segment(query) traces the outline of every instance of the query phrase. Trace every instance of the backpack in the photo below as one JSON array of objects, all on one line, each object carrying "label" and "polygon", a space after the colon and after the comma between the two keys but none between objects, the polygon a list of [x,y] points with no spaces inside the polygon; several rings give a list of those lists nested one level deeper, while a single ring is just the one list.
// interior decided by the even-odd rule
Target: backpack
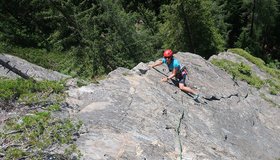
[{"label": "backpack", "polygon": [[180,70],[181,74],[185,74],[188,75],[188,70],[186,66],[183,66]]},{"label": "backpack", "polygon": [[185,75],[188,75],[188,71],[186,66],[183,66],[176,75],[176,78],[181,78]]}]

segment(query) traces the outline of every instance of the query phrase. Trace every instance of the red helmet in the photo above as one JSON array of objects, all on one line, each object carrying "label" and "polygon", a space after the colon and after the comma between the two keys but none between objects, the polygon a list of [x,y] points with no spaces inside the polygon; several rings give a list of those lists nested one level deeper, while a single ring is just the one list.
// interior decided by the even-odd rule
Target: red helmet
[{"label": "red helmet", "polygon": [[163,56],[166,57],[172,57],[173,55],[173,53],[171,49],[168,49],[164,51]]}]

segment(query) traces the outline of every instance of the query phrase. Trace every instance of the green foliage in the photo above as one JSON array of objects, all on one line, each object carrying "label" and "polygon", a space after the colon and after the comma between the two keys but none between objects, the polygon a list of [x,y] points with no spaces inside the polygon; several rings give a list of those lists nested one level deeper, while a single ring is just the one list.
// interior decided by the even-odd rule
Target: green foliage
[{"label": "green foliage", "polygon": [[29,48],[25,48],[13,46],[5,44],[0,45],[0,52],[9,53],[24,59],[32,63],[36,64],[45,68],[57,71],[61,73],[67,74],[73,76],[73,77],[77,77],[79,75],[75,72],[72,71],[80,67],[75,65],[77,60],[76,60],[74,55],[69,53],[54,51],[50,52],[44,49]]},{"label": "green foliage", "polygon": [[215,24],[218,21],[222,22],[221,20],[215,19],[214,14],[217,16],[220,10],[217,10],[214,13],[214,9],[220,9],[216,5],[218,3],[213,3],[209,0],[203,1],[190,0],[184,1],[178,0],[168,5],[162,6],[162,14],[164,22],[160,27],[160,32],[164,40],[163,48],[171,48],[177,50],[194,52],[200,55],[207,57],[224,49],[225,41],[222,36]]},{"label": "green foliage", "polygon": [[33,103],[40,102],[45,95],[45,99],[46,98],[52,93],[57,94],[61,94],[64,89],[64,85],[60,82],[50,81],[41,81],[34,83],[34,82],[30,80],[18,79],[14,80],[4,79],[0,81],[0,99],[3,100],[13,100],[18,99],[29,103]]},{"label": "green foliage", "polygon": [[11,159],[19,159],[26,156],[26,153],[20,149],[14,148],[9,148],[6,154],[7,154],[5,157],[6,160]]},{"label": "green foliage", "polygon": [[81,126],[81,122],[77,123],[74,123],[67,119],[57,119],[51,116],[51,112],[36,112],[25,116],[11,119],[5,124],[3,132],[1,130],[1,139],[5,140],[3,146],[7,146],[0,150],[1,153],[5,154],[5,159],[20,159],[26,157],[30,159],[43,159],[55,153],[50,152],[50,148],[64,145],[66,145],[66,150],[62,157],[68,158],[74,153],[80,154],[75,145],[70,145],[73,141],[73,135],[78,131]]},{"label": "green foliage", "polygon": [[280,105],[275,103],[275,102],[268,98],[265,94],[261,93],[260,95],[263,99],[271,104],[275,107],[276,107],[280,108]]},{"label": "green foliage", "polygon": [[257,58],[253,56],[249,53],[245,51],[242,49],[235,48],[233,49],[229,49],[228,51],[235,53],[245,58],[249,61],[253,63],[258,66],[261,70],[265,71],[271,75],[272,76],[278,79],[280,79],[280,70],[274,68],[270,68],[267,66],[265,64],[263,60],[259,58]]},{"label": "green foliage", "polygon": [[264,65],[265,64],[263,60],[254,56],[250,54],[244,50],[239,48],[235,48],[231,49],[228,49],[229,52],[232,52],[237,54],[245,58],[249,61],[255,64],[259,67]]},{"label": "green foliage", "polygon": [[[280,38],[279,34],[280,16],[279,12],[280,8],[279,1],[275,0],[259,1],[238,0],[234,1],[210,0],[199,1],[195,0],[179,0],[145,1],[107,0],[87,1],[65,0],[58,1],[52,0],[47,1],[33,0],[2,0],[0,4],[0,51],[17,55],[33,63],[76,77],[91,79],[110,72],[120,66],[130,68],[141,62],[146,62],[152,60],[161,53],[162,49],[170,48],[176,51],[189,51],[207,58],[216,53],[223,50],[225,46],[245,48],[262,58],[267,62],[279,58]],[[20,50],[17,46],[21,46]]]},{"label": "green foliage", "polygon": [[242,63],[235,63],[231,61],[223,59],[224,60],[214,59],[210,62],[212,63],[220,68],[224,69],[226,71],[230,74],[235,78],[246,81],[249,84],[259,89],[260,88],[263,86],[264,82],[258,77],[253,73],[252,72],[250,66],[246,65]]},{"label": "green foliage", "polygon": [[[80,77],[89,78],[96,77],[105,73],[107,73],[120,66],[131,68],[141,61],[147,61],[149,58],[148,54],[152,54],[154,51],[153,47],[156,42],[156,39],[148,35],[152,32],[140,23],[136,24],[138,20],[139,14],[133,13],[126,13],[119,2],[110,0],[91,2],[78,3],[71,1],[59,1],[52,2],[53,7],[52,9],[62,15],[62,23],[66,23],[67,25],[61,25],[62,27],[57,31],[52,34],[50,38],[53,44],[55,44],[56,48],[67,49],[76,56],[75,66],[77,68],[71,71],[75,73]],[[72,27],[69,31],[68,25]],[[75,43],[71,42],[76,39]]]},{"label": "green foliage", "polygon": [[245,10],[242,6],[243,2],[243,0],[236,0],[234,1],[230,0],[226,0],[224,1],[220,1],[224,6],[225,15],[224,19],[227,24],[229,26],[227,29],[228,34],[227,35],[228,37],[227,46],[232,48],[237,40],[239,36],[242,31],[242,28],[247,25],[246,24],[244,21],[244,17],[243,12],[244,14]]},{"label": "green foliage", "polygon": [[266,66],[264,61],[262,59],[258,58],[257,58],[253,56],[249,53],[247,52],[242,49],[236,48],[232,49],[227,50],[229,51],[235,53],[245,58],[249,61],[253,63],[258,66],[261,70],[265,71],[271,75],[272,76],[280,80],[280,70],[272,68],[270,68]]},{"label": "green foliage", "polygon": [[1,19],[0,28],[0,40],[8,43],[26,47],[44,47],[49,48],[46,40],[48,33],[54,29],[55,23],[50,19],[46,19],[42,17],[42,13],[49,11],[49,5],[48,1],[32,0],[23,0],[19,1],[15,0],[2,0],[0,3],[0,15]]},{"label": "green foliage", "polygon": [[[35,0],[31,1],[27,0],[23,0],[21,7],[15,0],[8,3],[1,2],[0,13],[5,18],[3,24],[8,24],[0,27],[0,34],[2,47],[4,43],[15,45],[40,48],[44,48],[48,51],[32,49],[28,51],[24,51],[25,49],[10,51],[28,60],[47,68],[53,69],[71,75],[89,79],[107,73],[120,66],[131,68],[141,61],[147,61],[154,58],[155,46],[159,46],[158,39],[155,34],[157,28],[155,24],[157,23],[152,13],[147,10],[140,14],[135,12],[126,13],[119,1],[106,0],[90,1],[83,1],[83,4],[73,0],[65,1],[48,1],[38,4],[41,1]],[[34,28],[39,29],[34,31],[35,36],[39,33],[43,33],[41,39],[31,38],[25,41],[23,40],[16,41],[11,38],[6,41],[8,35],[12,35],[12,37],[22,37],[30,35]],[[22,21],[26,22],[22,27],[31,26],[30,30],[20,35],[14,33],[13,29],[17,29],[20,31],[25,31],[19,26],[12,26],[13,23],[19,23]],[[28,21],[21,13],[16,13],[17,9],[31,15],[33,19]],[[23,42],[29,41],[33,40],[32,45],[25,45]],[[53,54],[49,53],[50,50],[56,50],[61,52]],[[11,16],[9,13],[11,8],[16,8]],[[66,51],[72,54],[66,54],[60,51]],[[6,33],[5,29],[12,30]],[[29,8],[35,8],[31,12]],[[144,20],[151,23],[143,23]],[[38,58],[41,54],[43,58]],[[70,66],[68,70],[65,66]],[[13,7],[12,4],[18,4]]]},{"label": "green foliage", "polygon": [[[14,101],[23,103],[27,106],[33,106],[34,102],[39,110],[32,108],[30,113],[29,109],[22,112],[23,113],[27,113],[23,116],[9,117],[1,127],[0,137],[3,141],[0,142],[2,147],[0,151],[2,158],[7,159],[49,159],[50,157],[56,159],[70,159],[73,155],[81,157],[81,155],[78,149],[73,143],[78,131],[81,126],[82,122],[72,122],[69,118],[61,119],[62,118],[52,116],[53,111],[54,112],[62,111],[59,104],[64,99],[63,95],[64,87],[62,82],[48,81],[43,81],[35,82],[28,80],[19,79],[13,80],[1,78],[0,85],[0,100],[9,101]],[[65,149],[64,152],[53,150],[54,149]]]},{"label": "green foliage", "polygon": [[126,13],[120,6],[118,2],[114,2],[110,0],[106,0],[108,1],[103,1],[96,6],[103,12],[101,12],[93,18],[89,20],[94,27],[87,28],[86,32],[91,32],[92,37],[85,37],[90,41],[88,50],[90,59],[97,63],[93,65],[93,71],[94,75],[100,73],[107,73],[112,70],[120,66],[125,66],[129,68],[135,66],[138,62],[143,61],[147,61],[154,50],[152,49],[155,41],[151,36],[148,36],[150,32],[147,30],[142,30],[144,27],[142,29],[138,27],[136,31],[135,24],[137,15],[133,13]]},{"label": "green foliage", "polygon": [[272,79],[267,79],[266,81],[267,85],[268,83],[270,87],[269,88],[270,93],[274,95],[276,95],[280,93],[280,80],[275,78],[270,78]]},{"label": "green foliage", "polygon": [[248,65],[244,65],[244,63],[240,63],[240,65],[238,67],[238,71],[242,74],[247,76],[251,76],[252,72],[250,67]]},{"label": "green foliage", "polygon": [[242,4],[243,11],[239,14],[247,15],[242,17],[246,23],[242,26],[242,32],[239,36],[238,41],[237,39],[235,47],[244,48],[248,48],[249,51],[255,55],[264,59],[267,60],[273,49],[273,46],[278,47],[275,40],[276,40],[278,36],[273,34],[273,28],[275,28],[277,19],[279,15],[279,1],[275,0],[258,1],[254,0],[255,1],[243,1]]},{"label": "green foliage", "polygon": [[265,83],[269,85],[269,89],[271,94],[276,94],[280,93],[280,70],[275,68],[271,68],[265,65],[265,62],[261,59],[253,56],[249,53],[245,51],[242,49],[236,48],[232,48],[234,49],[228,49],[228,51],[232,52],[241,56],[245,58],[249,61],[256,65],[259,68],[264,71],[270,74],[272,77],[266,80]]},{"label": "green foliage", "polygon": [[280,62],[277,60],[270,60],[268,64],[266,65],[270,68],[277,69],[280,69]]},{"label": "green foliage", "polygon": [[60,111],[61,109],[60,105],[56,104],[52,104],[54,105],[50,105],[47,109],[49,111]]}]

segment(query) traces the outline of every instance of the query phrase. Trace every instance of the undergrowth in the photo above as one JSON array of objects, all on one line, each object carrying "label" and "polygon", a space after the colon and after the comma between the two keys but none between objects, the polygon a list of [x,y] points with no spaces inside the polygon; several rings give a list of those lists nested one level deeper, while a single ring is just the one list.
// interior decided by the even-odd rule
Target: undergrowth
[{"label": "undergrowth", "polygon": [[10,119],[7,121],[4,127],[4,132],[0,132],[0,137],[2,140],[2,148],[0,149],[0,153],[4,155],[4,159],[48,159],[52,157],[56,157],[57,153],[54,152],[59,147],[63,146],[65,149],[63,154],[58,155],[64,159],[69,159],[73,153],[77,153],[78,157],[80,154],[76,147],[73,143],[73,135],[77,133],[82,123],[74,123],[67,119],[58,119],[51,116],[51,112],[47,111],[43,112],[39,112],[31,113],[22,117],[18,117]]},{"label": "undergrowth", "polygon": [[236,48],[232,48],[234,49],[229,49],[228,51],[232,52],[241,56],[245,58],[249,61],[255,64],[256,65],[262,70],[268,73],[275,78],[280,79],[280,70],[273,68],[268,67],[262,59],[252,56],[251,54],[242,49]]},{"label": "undergrowth", "polygon": [[41,66],[47,69],[49,69],[60,72],[61,73],[69,75],[73,77],[78,77],[86,80],[90,80],[92,75],[90,74],[92,73],[91,68],[93,68],[86,63],[84,61],[80,62],[75,55],[75,53],[71,52],[47,51],[46,49],[26,48],[25,48],[14,46],[5,45],[0,43],[0,53],[5,53],[13,55],[21,58],[26,60],[31,63]]},{"label": "undergrowth", "polygon": [[[237,76],[239,79],[247,81],[248,83],[257,88],[259,88],[264,85],[265,85],[269,86],[269,90],[271,94],[276,95],[280,93],[280,70],[273,68],[268,67],[262,59],[253,56],[249,53],[242,49],[236,48],[232,48],[234,49],[229,49],[228,51],[239,55],[245,58],[249,61],[256,65],[258,68],[272,76],[264,81],[263,81],[259,78],[253,73],[252,72],[250,67],[246,65],[241,63],[241,64],[234,63],[230,61],[226,60],[213,60],[213,62],[212,63],[224,69],[234,76]],[[238,68],[247,70],[250,69],[250,74],[246,74],[242,73],[244,71],[239,71]]]},{"label": "undergrowth", "polygon": [[[61,118],[58,116],[52,116],[57,112],[61,112],[61,105],[65,98],[63,92],[65,90],[63,82],[47,81],[42,81],[34,82],[30,80],[19,79],[13,80],[2,78],[0,80],[0,102],[4,102],[1,109],[4,110],[7,103],[15,108],[8,108],[14,111],[20,110],[19,114],[12,116],[5,120],[5,124],[3,124],[0,133],[0,145],[2,146],[0,150],[0,159],[69,159],[73,158],[73,154],[78,159],[81,155],[74,142],[78,135],[79,128],[81,127],[81,122],[72,121],[68,118]],[[29,107],[27,110],[25,106]]]},{"label": "undergrowth", "polygon": [[252,72],[250,66],[246,65],[242,63],[235,63],[231,61],[225,59],[221,60],[217,59],[214,59],[210,62],[212,63],[220,68],[224,69],[226,71],[230,74],[233,75],[233,79],[234,78],[246,81],[249,84],[259,89],[260,88],[263,86],[264,82]]},{"label": "undergrowth", "polygon": [[280,108],[280,105],[275,103],[275,102],[268,98],[265,94],[261,93],[260,95],[263,99],[271,104],[275,107],[276,107]]},{"label": "undergrowth", "polygon": [[16,100],[24,102],[28,104],[33,103],[38,103],[44,101],[50,97],[50,95],[56,94],[61,96],[56,96],[56,98],[62,98],[60,92],[61,94],[64,89],[64,87],[63,82],[51,81],[39,81],[35,83],[31,80],[18,79],[14,80],[6,79],[1,79],[0,84],[0,100],[8,101],[9,100],[14,101]]}]

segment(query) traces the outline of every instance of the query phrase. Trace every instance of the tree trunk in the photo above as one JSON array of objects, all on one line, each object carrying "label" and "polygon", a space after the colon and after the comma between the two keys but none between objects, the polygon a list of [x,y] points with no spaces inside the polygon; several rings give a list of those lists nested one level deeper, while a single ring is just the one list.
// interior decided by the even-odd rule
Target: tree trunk
[{"label": "tree trunk", "polygon": [[195,53],[193,42],[191,33],[191,29],[190,28],[188,19],[186,13],[185,15],[184,3],[183,1],[180,5],[183,17],[184,23],[186,27],[187,35],[189,40],[190,46],[190,52]]},{"label": "tree trunk", "polygon": [[254,20],[255,10],[256,4],[256,0],[253,0],[253,4],[252,15],[251,22],[250,35],[251,39],[253,35],[253,30]]},{"label": "tree trunk", "polygon": [[22,72],[16,68],[11,66],[10,64],[9,66],[9,60],[8,62],[4,62],[1,58],[0,60],[0,65],[4,66],[3,67],[8,69],[9,71],[7,72],[11,71],[16,74],[25,79],[30,79],[34,81],[35,83],[35,80],[26,74]]}]

